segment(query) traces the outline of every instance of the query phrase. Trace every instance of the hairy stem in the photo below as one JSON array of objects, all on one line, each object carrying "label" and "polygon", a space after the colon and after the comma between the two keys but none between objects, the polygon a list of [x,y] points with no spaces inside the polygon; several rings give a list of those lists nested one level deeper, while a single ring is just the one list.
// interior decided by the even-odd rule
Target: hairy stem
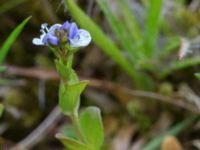
[{"label": "hairy stem", "polygon": [[76,111],[74,111],[71,116],[70,115],[74,128],[75,126],[75,129],[79,137],[82,142],[86,142],[81,130],[81,128],[79,120],[78,112]]},{"label": "hairy stem", "polygon": [[67,64],[66,64],[68,68],[72,68],[73,62],[73,54],[69,54],[71,55],[68,55],[67,60]]}]

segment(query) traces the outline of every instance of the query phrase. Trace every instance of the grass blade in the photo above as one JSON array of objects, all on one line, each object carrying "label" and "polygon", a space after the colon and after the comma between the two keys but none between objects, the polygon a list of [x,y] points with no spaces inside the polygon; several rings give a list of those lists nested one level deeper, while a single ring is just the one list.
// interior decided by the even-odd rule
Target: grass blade
[{"label": "grass blade", "polygon": [[131,38],[130,34],[126,28],[126,27],[123,22],[116,17],[118,16],[115,16],[109,7],[108,1],[107,3],[106,0],[97,0],[97,1],[99,5],[106,17],[111,28],[124,50],[126,50],[129,55],[128,55],[132,63],[136,62],[139,56],[138,57],[137,49],[135,49],[135,45],[132,38]]},{"label": "grass blade", "polygon": [[189,126],[195,121],[199,119],[200,119],[200,116],[198,115],[194,115],[190,117],[189,117],[183,121],[179,123],[169,130],[163,134],[158,137],[154,139],[148,143],[147,144],[143,149],[144,150],[154,150],[158,148],[165,137],[169,135],[173,135],[175,136],[179,134],[181,132],[186,128]]},{"label": "grass blade", "polygon": [[3,62],[10,48],[16,39],[22,31],[25,26],[31,17],[29,17],[27,18],[15,28],[6,40],[3,45],[0,49],[0,64]]},{"label": "grass blade", "polygon": [[[143,37],[142,35],[142,31],[135,17],[134,13],[129,6],[128,2],[127,0],[121,1],[123,0],[117,0],[119,6],[123,16],[123,20],[130,32],[130,35],[134,41],[137,47],[138,46],[142,46]],[[141,48],[138,49],[141,50]]]},{"label": "grass blade", "polygon": [[101,48],[111,59],[118,63],[124,71],[131,76],[133,80],[136,85],[136,87],[143,88],[148,87],[147,83],[143,84],[146,78],[137,71],[132,66],[126,59],[122,54],[116,45],[113,44],[113,43],[102,31],[84,12],[78,7],[74,1],[75,0],[65,0],[65,4],[71,13],[73,17],[79,25],[83,28],[84,28],[90,32],[94,42],[95,42],[97,46]]},{"label": "grass blade", "polygon": [[162,13],[161,14],[162,8],[162,6],[163,0],[150,0],[150,5],[147,12],[148,16],[147,15],[146,26],[146,42],[147,40],[146,46],[145,53],[149,59],[153,57],[155,53],[156,43],[157,38],[159,33],[161,21],[161,17]]}]

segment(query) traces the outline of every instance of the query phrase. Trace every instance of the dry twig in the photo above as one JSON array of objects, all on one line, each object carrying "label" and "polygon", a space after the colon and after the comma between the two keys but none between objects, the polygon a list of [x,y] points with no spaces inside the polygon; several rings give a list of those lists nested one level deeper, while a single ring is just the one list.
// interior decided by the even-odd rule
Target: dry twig
[{"label": "dry twig", "polygon": [[[199,113],[199,109],[194,105],[187,103],[184,98],[180,97],[172,97],[166,96],[152,92],[143,91],[135,90],[130,89],[122,86],[118,84],[108,81],[104,81],[96,79],[86,78],[80,78],[82,79],[86,79],[90,81],[90,86],[96,88],[100,88],[103,90],[109,91],[111,93],[116,96],[118,96],[122,95],[131,99],[131,98],[136,97],[147,99],[151,99],[156,100],[167,103],[183,108],[192,112],[194,112]],[[23,68],[6,65],[7,69],[6,73],[12,75],[18,75],[23,76],[36,78],[41,79],[49,80],[50,79],[57,80],[59,79],[59,75],[54,70],[50,70],[31,68]]]},{"label": "dry twig", "polygon": [[39,126],[26,137],[16,145],[9,150],[23,150],[28,149],[34,146],[35,145],[43,138],[49,133],[55,124],[61,117],[61,112],[58,106],[56,106],[53,110]]}]

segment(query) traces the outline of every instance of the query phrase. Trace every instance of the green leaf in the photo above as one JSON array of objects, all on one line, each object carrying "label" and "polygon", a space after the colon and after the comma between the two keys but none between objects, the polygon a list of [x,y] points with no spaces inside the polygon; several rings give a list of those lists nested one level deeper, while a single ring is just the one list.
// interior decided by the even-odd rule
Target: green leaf
[{"label": "green leaf", "polygon": [[150,4],[148,8],[147,14],[146,27],[146,41],[147,41],[146,45],[145,54],[147,55],[148,59],[149,57],[152,58],[153,54],[154,56],[156,46],[156,42],[159,34],[161,21],[162,9],[163,0],[150,0],[149,3]]},{"label": "green leaf", "polygon": [[57,135],[56,133],[56,138],[60,140],[65,146],[66,147],[70,149],[71,150],[93,150],[91,149],[85,144],[81,142],[71,138],[67,137],[62,134],[58,133]]},{"label": "green leaf", "polygon": [[196,78],[200,80],[200,73],[196,73],[194,74]]},{"label": "green leaf", "polygon": [[1,117],[3,113],[4,107],[1,103],[0,105],[0,117]]},{"label": "green leaf", "polygon": [[16,39],[22,31],[25,26],[29,20],[30,20],[31,16],[27,18],[15,28],[6,40],[3,45],[0,49],[0,64],[3,62],[10,48]]},{"label": "green leaf", "polygon": [[26,1],[27,0],[9,0],[11,1],[7,1],[3,4],[1,4],[0,9],[0,14],[6,13],[5,12],[10,10],[17,6],[18,5]]},{"label": "green leaf", "polygon": [[56,68],[58,72],[64,80],[69,80],[70,79],[70,75],[72,70],[71,68],[67,68],[63,63],[62,60],[57,60],[56,58],[55,62]]},{"label": "green leaf", "polygon": [[30,19],[31,17],[31,16],[27,18],[15,28],[6,40],[3,45],[0,49],[0,64],[2,63],[6,56],[11,46],[14,42],[18,36],[22,31],[24,27]]},{"label": "green leaf", "polygon": [[156,150],[160,145],[164,138],[169,135],[173,135],[175,136],[182,132],[185,128],[189,127],[193,122],[200,119],[200,116],[198,115],[194,115],[189,117],[188,118],[174,126],[174,127],[164,133],[151,141],[145,145],[143,149],[141,150]]},{"label": "green leaf", "polygon": [[78,140],[79,138],[77,136],[74,126],[71,124],[66,124],[68,125],[64,125],[62,129],[62,133],[63,135],[73,139]]},{"label": "green leaf", "polygon": [[87,85],[88,83],[88,81],[80,81],[82,82],[72,84],[68,85],[70,84],[65,85],[65,84],[61,82],[59,90],[59,104],[61,109],[63,113],[67,115],[71,115],[73,112],[77,112],[79,107],[80,99],[80,95],[83,91]]},{"label": "green leaf", "polygon": [[99,150],[103,143],[104,139],[104,132],[102,122],[100,111],[100,109],[96,107],[88,107],[81,112],[80,117],[80,124],[82,131],[83,134],[89,146],[92,147],[93,150]]}]

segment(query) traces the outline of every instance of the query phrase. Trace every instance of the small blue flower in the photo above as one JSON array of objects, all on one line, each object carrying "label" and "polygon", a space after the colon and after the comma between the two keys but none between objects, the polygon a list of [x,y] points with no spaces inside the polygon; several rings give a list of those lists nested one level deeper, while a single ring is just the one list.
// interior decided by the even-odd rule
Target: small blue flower
[{"label": "small blue flower", "polygon": [[42,35],[40,35],[40,38],[34,38],[32,42],[36,45],[50,45],[57,46],[60,44],[61,44],[62,39],[66,39],[67,36],[69,46],[76,48],[80,47],[84,47],[88,45],[91,41],[91,36],[89,32],[83,29],[78,29],[77,24],[74,22],[70,23],[67,21],[63,24],[56,24],[52,26],[48,29],[47,24],[45,23],[41,25],[41,29]]}]

